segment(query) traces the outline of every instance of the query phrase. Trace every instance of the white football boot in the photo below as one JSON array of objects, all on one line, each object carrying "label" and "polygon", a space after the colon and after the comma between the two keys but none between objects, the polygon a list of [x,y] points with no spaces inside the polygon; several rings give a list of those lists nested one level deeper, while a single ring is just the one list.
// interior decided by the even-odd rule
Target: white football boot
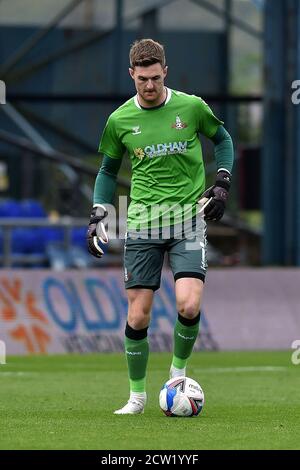
[{"label": "white football boot", "polygon": [[179,369],[171,365],[170,369],[169,374],[170,379],[178,377],[185,377],[186,375],[186,367]]},{"label": "white football boot", "polygon": [[114,410],[114,414],[120,415],[133,414],[140,414],[144,413],[144,408],[146,404],[147,398],[146,392],[130,392],[130,397],[126,405],[122,408],[115,411]]}]

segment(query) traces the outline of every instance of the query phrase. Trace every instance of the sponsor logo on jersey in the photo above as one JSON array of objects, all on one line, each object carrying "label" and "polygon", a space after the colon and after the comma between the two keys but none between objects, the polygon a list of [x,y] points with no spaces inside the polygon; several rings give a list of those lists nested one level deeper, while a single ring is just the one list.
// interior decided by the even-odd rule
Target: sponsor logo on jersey
[{"label": "sponsor logo on jersey", "polygon": [[141,134],[140,126],[136,126],[132,127],[132,135],[136,135]]},{"label": "sponsor logo on jersey", "polygon": [[180,117],[179,116],[178,114],[176,117],[176,122],[172,124],[172,128],[175,128],[177,130],[181,130],[187,127],[187,124],[181,121]]},{"label": "sponsor logo on jersey", "polygon": [[145,157],[145,153],[143,149],[141,148],[137,148],[133,150],[135,151],[134,152],[135,156],[141,160]]},{"label": "sponsor logo on jersey", "polygon": [[175,142],[156,144],[146,146],[144,149],[140,148],[134,149],[134,155],[141,160],[146,156],[149,158],[159,157],[164,156],[178,154],[183,154],[187,152],[188,141],[180,142]]}]

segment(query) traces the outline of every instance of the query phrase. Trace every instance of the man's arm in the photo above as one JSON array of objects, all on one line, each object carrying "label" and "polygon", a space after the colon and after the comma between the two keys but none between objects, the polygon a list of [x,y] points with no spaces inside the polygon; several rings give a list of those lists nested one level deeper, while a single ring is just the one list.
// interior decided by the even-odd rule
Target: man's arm
[{"label": "man's arm", "polygon": [[231,137],[223,126],[219,126],[217,131],[211,139],[215,145],[215,157],[217,165],[217,172],[215,184],[204,192],[201,199],[201,204],[207,204],[203,207],[206,220],[220,220],[224,213],[231,183],[231,175],[234,159],[234,150]]},{"label": "man's arm", "polygon": [[211,139],[215,145],[215,157],[217,165],[217,171],[225,170],[231,174],[234,160],[234,154],[233,143],[230,135],[227,131],[223,126],[219,126],[217,131],[215,135]]},{"label": "man's arm", "polygon": [[96,178],[94,189],[93,208],[91,213],[89,225],[87,233],[87,243],[89,252],[94,256],[101,258],[104,253],[102,244],[108,244],[108,238],[104,223],[103,221],[108,214],[105,204],[113,204],[114,200],[117,183],[117,175],[121,165],[122,159],[116,159],[104,155],[101,167]]},{"label": "man's arm", "polygon": [[117,159],[104,155],[101,167],[96,178],[94,190],[93,204],[113,204],[114,200],[117,183],[117,175],[121,165],[122,161],[121,159]]}]

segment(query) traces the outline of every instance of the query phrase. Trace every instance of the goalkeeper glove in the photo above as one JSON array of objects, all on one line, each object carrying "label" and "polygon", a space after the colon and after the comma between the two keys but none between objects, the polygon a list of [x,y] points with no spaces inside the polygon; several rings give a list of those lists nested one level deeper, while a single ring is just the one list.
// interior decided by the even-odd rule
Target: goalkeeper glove
[{"label": "goalkeeper glove", "polygon": [[231,183],[231,174],[224,170],[220,170],[217,174],[215,184],[204,192],[200,201],[199,202],[202,206],[201,213],[203,210],[205,220],[214,220],[218,221],[223,217]]},{"label": "goalkeeper glove", "polygon": [[103,220],[107,217],[108,213],[105,207],[101,204],[97,204],[93,206],[93,207],[87,232],[87,241],[88,251],[94,256],[100,258],[103,256],[104,252],[102,248],[104,248],[103,245],[108,243],[109,240],[108,237]]}]

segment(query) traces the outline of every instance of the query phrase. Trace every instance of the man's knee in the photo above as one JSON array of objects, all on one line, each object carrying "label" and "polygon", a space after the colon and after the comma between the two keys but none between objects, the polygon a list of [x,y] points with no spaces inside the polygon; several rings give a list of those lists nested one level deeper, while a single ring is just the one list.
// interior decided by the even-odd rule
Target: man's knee
[{"label": "man's knee", "polygon": [[148,291],[144,292],[138,290],[128,292],[128,323],[132,328],[137,329],[141,329],[147,327],[149,324],[152,305],[153,292]]},{"label": "man's knee", "polygon": [[192,319],[196,317],[199,313],[200,306],[200,302],[198,300],[196,301],[187,300],[185,301],[181,301],[177,302],[177,309],[179,314],[184,317],[188,319]]},{"label": "man's knee", "polygon": [[180,315],[188,319],[193,319],[199,314],[202,296],[203,290],[203,281],[197,278],[181,278],[176,281],[176,300],[177,310]]},{"label": "man's knee", "polygon": [[144,310],[138,309],[140,310],[134,310],[134,309],[128,311],[128,324],[134,329],[138,329],[136,330],[142,329],[148,326],[149,326],[150,318],[150,311]]}]

